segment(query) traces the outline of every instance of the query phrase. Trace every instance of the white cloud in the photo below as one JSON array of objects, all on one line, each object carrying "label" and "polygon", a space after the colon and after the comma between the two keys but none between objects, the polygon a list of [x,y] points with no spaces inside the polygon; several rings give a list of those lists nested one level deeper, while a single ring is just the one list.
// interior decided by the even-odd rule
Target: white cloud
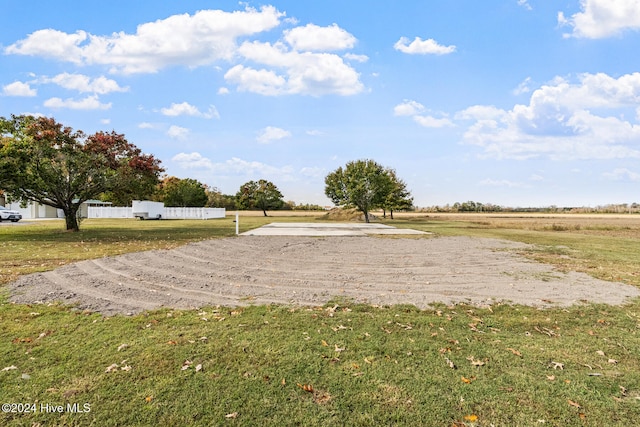
[{"label": "white cloud", "polygon": [[59,31],[51,29],[39,30],[31,34],[25,39],[11,45],[5,49],[5,54],[19,54],[31,56],[39,56],[47,58],[52,58],[79,64],[85,62],[83,58],[83,49],[79,45],[85,41],[89,36],[85,31],[78,31],[74,34],[69,34]]},{"label": "white cloud", "polygon": [[28,97],[33,97],[37,95],[37,90],[30,87],[31,86],[27,83],[17,81],[4,86],[3,87],[3,93],[5,96]]},{"label": "white cloud", "polygon": [[640,182],[640,174],[632,171],[626,168],[617,168],[611,172],[603,173],[604,177],[610,180],[619,181],[623,181]]},{"label": "white cloud", "polygon": [[111,119],[105,118],[106,119],[102,119],[101,118],[100,123],[103,124],[107,125],[111,123]]},{"label": "white cloud", "polygon": [[415,101],[411,100],[404,100],[403,103],[399,104],[394,107],[394,116],[413,116],[421,113],[426,109],[423,105]]},{"label": "white cloud", "polygon": [[185,140],[187,137],[189,133],[189,129],[182,127],[174,125],[173,125],[168,129],[167,134],[168,135],[172,138],[180,140]]},{"label": "white cloud", "polygon": [[514,89],[512,93],[517,96],[523,94],[531,92],[531,87],[530,89],[531,81],[532,83],[531,77],[528,77],[520,83],[517,88]]},{"label": "white cloud", "polygon": [[305,133],[310,136],[320,136],[324,134],[322,131],[313,129],[314,130],[307,130]]},{"label": "white cloud", "polygon": [[412,117],[415,122],[424,127],[433,128],[451,127],[456,125],[451,120],[445,117],[438,118],[428,115],[422,115],[426,108],[421,104],[413,100],[404,100],[403,103],[399,104],[394,107],[394,116],[407,116]]},{"label": "white cloud", "polygon": [[277,95],[286,93],[286,79],[272,71],[264,69],[258,70],[247,68],[241,65],[237,65],[228,70],[224,77],[228,81],[237,85],[240,91],[244,91],[266,95]]},{"label": "white cloud", "polygon": [[194,152],[190,153],[180,153],[174,156],[171,160],[179,164],[182,168],[187,169],[212,169],[214,165],[210,159],[204,157],[199,153]]},{"label": "white cloud", "polygon": [[518,5],[522,6],[523,7],[527,10],[532,10],[532,8],[530,4],[529,5],[528,0],[517,0]]},{"label": "white cloud", "polygon": [[284,39],[295,51],[326,51],[343,50],[353,48],[357,40],[355,37],[334,23],[326,27],[322,27],[312,24],[307,24],[306,26],[293,28],[284,32]]},{"label": "white cloud", "polygon": [[222,95],[226,95],[230,93],[229,89],[225,87],[220,87],[217,92],[217,94]]},{"label": "white cloud", "polygon": [[409,43],[409,39],[405,37],[401,37],[394,45],[395,49],[407,54],[430,54],[441,55],[453,53],[456,49],[455,45],[446,46],[438,44],[434,39],[423,40],[419,37],[416,37],[413,41]]},{"label": "white cloud", "polygon": [[628,74],[615,79],[603,73],[578,75],[577,81],[570,81],[565,78],[558,78],[532,92],[528,105],[517,104],[510,110],[503,110],[490,106],[474,106],[456,114],[457,119],[474,121],[467,129],[463,138],[464,142],[482,147],[486,157],[521,159],[544,156],[554,159],[595,159],[640,158],[640,149],[636,142],[640,137],[640,124],[629,122],[622,118],[621,112],[635,108],[640,102],[640,73]]},{"label": "white cloud", "polygon": [[461,120],[468,120],[472,119],[479,120],[489,120],[500,119],[504,117],[507,113],[503,110],[491,105],[474,105],[463,110],[455,114],[455,118]]},{"label": "white cloud", "polygon": [[[345,54],[344,58],[330,52],[352,48],[356,42],[355,37],[335,24],[325,27],[310,24],[285,31],[282,40],[274,44],[252,41],[249,37],[271,30],[279,25],[285,15],[272,6],[265,6],[258,10],[248,7],[241,11],[202,10],[193,14],[174,15],[162,20],[141,24],[133,34],[121,32],[103,36],[80,31],[70,34],[51,29],[38,30],[4,49],[4,53],[45,57],[81,65],[104,65],[113,73],[154,73],[166,67],[178,65],[192,68],[212,64],[219,60],[233,63],[224,76],[227,82],[238,85],[238,90],[267,95],[299,94],[317,96],[328,94],[351,95],[363,92],[359,73],[344,60],[362,62],[368,59],[365,55]],[[67,75],[61,82],[94,93],[105,93],[119,88],[114,81],[102,78],[89,82],[78,75]],[[220,88],[219,94],[229,93],[227,88]],[[239,47],[237,41],[247,39]]]},{"label": "white cloud", "polygon": [[39,30],[6,48],[4,53],[46,57],[77,64],[91,65],[96,64],[110,66],[112,72],[131,73],[152,73],[171,65],[182,65],[193,67],[210,64],[219,59],[231,59],[235,51],[237,38],[251,35],[272,29],[277,26],[284,15],[272,6],[265,6],[258,10],[248,7],[243,11],[227,12],[219,10],[201,10],[192,15],[186,14],[174,15],[164,19],[139,25],[135,34],[120,32],[105,36],[94,35],[81,31],[71,34],[51,29]]},{"label": "white cloud", "polygon": [[287,181],[292,180],[295,169],[290,166],[286,166],[278,167],[255,161],[249,161],[234,157],[223,162],[214,162],[207,158],[196,152],[191,153],[180,153],[174,156],[171,160],[177,163],[181,167],[185,169],[201,169],[216,175],[229,176],[239,176],[256,179],[263,178],[271,179],[276,178]]},{"label": "white cloud", "polygon": [[415,122],[424,127],[433,128],[452,127],[456,125],[449,119],[447,118],[437,118],[432,116],[414,115],[413,118]]},{"label": "white cloud", "polygon": [[356,54],[348,53],[344,55],[344,58],[348,60],[363,63],[369,61],[369,57],[365,55],[360,54]]},{"label": "white cloud", "polygon": [[327,94],[350,95],[360,93],[364,88],[355,69],[345,63],[340,56],[329,53],[303,52],[291,51],[282,43],[245,42],[238,48],[238,53],[247,59],[261,65],[281,70],[281,74],[271,69],[263,68],[259,70],[241,65],[231,68],[224,76],[228,82],[236,84],[239,90],[253,92],[266,95],[300,94],[318,96]]},{"label": "white cloud", "polygon": [[112,104],[110,103],[100,103],[97,96],[93,95],[80,100],[75,100],[71,98],[63,100],[61,98],[55,97],[49,99],[44,102],[44,107],[55,108],[64,108],[76,110],[106,110],[111,108]]},{"label": "white cloud", "polygon": [[617,35],[626,30],[640,30],[640,3],[636,0],[581,0],[581,11],[572,15],[570,18],[566,18],[563,12],[558,12],[558,23],[561,25],[567,25],[573,27],[572,33],[564,36],[583,38],[599,39]]},{"label": "white cloud", "polygon": [[174,117],[184,115],[205,118],[209,119],[212,118],[221,118],[215,106],[211,105],[207,112],[202,112],[196,107],[186,102],[178,104],[174,103],[173,102],[169,108],[162,108],[160,111],[162,115]]},{"label": "white cloud", "polygon": [[127,87],[123,88],[119,86],[117,82],[102,76],[92,79],[88,76],[80,74],[61,73],[51,78],[44,77],[39,81],[42,83],[53,83],[66,89],[75,90],[82,93],[107,94],[111,92],[124,92],[129,91]]},{"label": "white cloud", "polygon": [[260,131],[257,137],[257,141],[262,144],[267,144],[273,141],[279,140],[284,138],[291,137],[291,132],[277,127],[268,126]]},{"label": "white cloud", "polygon": [[152,124],[147,122],[142,122],[138,124],[138,128],[143,129],[153,129],[156,127]]}]

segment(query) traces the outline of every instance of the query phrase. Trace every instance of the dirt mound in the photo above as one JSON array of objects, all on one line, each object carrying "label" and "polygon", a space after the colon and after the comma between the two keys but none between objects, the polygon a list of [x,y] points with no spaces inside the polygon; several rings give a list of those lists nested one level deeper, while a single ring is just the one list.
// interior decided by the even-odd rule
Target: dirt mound
[{"label": "dirt mound", "polygon": [[526,245],[499,240],[456,237],[417,239],[385,239],[374,237],[345,237],[241,236],[194,243],[170,250],[156,250],[78,262],[51,271],[23,276],[9,286],[10,300],[19,303],[43,303],[59,301],[108,315],[119,313],[135,313],[160,307],[189,308],[220,305],[231,306],[254,304],[322,305],[337,296],[363,303],[382,305],[411,304],[424,308],[435,302],[449,303],[466,302],[485,305],[501,301],[538,306],[571,305],[586,301],[621,305],[629,297],[640,297],[640,289],[623,284],[601,281],[582,273],[556,271],[551,266],[530,261],[516,254]]},{"label": "dirt mound", "polygon": [[[346,221],[358,221],[363,222],[365,221],[364,214],[356,208],[345,209],[341,208],[333,208],[328,212],[317,219],[325,220]],[[370,222],[374,222],[379,221],[378,217],[370,213],[369,214],[369,218]]]}]

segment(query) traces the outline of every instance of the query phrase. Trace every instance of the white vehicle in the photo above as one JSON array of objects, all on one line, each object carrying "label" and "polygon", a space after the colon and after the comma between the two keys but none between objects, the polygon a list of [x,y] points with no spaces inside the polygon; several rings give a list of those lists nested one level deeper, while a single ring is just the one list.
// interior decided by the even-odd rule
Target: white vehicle
[{"label": "white vehicle", "polygon": [[132,205],[133,216],[142,220],[151,219],[161,219],[165,212],[164,203],[160,202],[147,201],[143,201],[133,200]]},{"label": "white vehicle", "polygon": [[2,206],[0,206],[0,221],[7,220],[9,220],[13,222],[18,222],[21,218],[22,220],[22,214],[21,216],[20,212],[8,209]]}]

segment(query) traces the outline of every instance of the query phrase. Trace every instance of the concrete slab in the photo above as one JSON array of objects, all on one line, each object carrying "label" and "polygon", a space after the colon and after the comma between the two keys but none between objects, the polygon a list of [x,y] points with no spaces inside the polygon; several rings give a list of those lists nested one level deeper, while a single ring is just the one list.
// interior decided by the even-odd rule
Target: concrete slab
[{"label": "concrete slab", "polygon": [[373,223],[292,223],[276,222],[240,234],[246,236],[363,236],[376,234],[395,235],[418,235],[431,234],[426,232],[410,229],[400,229],[389,225]]}]

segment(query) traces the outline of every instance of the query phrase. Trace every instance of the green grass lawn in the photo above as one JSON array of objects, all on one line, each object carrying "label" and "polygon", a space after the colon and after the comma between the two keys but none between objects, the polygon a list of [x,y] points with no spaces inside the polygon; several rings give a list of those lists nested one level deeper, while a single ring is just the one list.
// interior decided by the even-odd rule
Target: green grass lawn
[{"label": "green grass lawn", "polygon": [[[589,305],[543,310],[520,306],[496,305],[484,309],[466,305],[438,306],[422,311],[411,306],[373,307],[339,299],[323,307],[258,306],[241,308],[210,307],[199,310],[162,310],[129,317],[104,317],[59,306],[14,305],[0,299],[0,394],[3,403],[16,403],[11,409],[31,413],[1,412],[0,426],[195,426],[230,425],[378,426],[382,425],[471,426],[635,426],[640,416],[640,300],[623,307]],[[80,233],[65,233],[56,222],[0,228],[0,282],[7,283],[18,275],[51,268],[70,261],[140,250],[173,247],[190,241],[234,235],[233,218],[205,221],[165,221],[85,220]],[[388,223],[431,231],[439,235],[465,235],[512,239],[537,245],[525,254],[555,264],[560,268],[579,270],[640,286],[640,243],[633,229],[592,230],[588,228],[528,227],[503,223],[407,218]],[[275,218],[241,218],[243,230],[271,222]],[[310,221],[302,216],[276,219]]]}]

